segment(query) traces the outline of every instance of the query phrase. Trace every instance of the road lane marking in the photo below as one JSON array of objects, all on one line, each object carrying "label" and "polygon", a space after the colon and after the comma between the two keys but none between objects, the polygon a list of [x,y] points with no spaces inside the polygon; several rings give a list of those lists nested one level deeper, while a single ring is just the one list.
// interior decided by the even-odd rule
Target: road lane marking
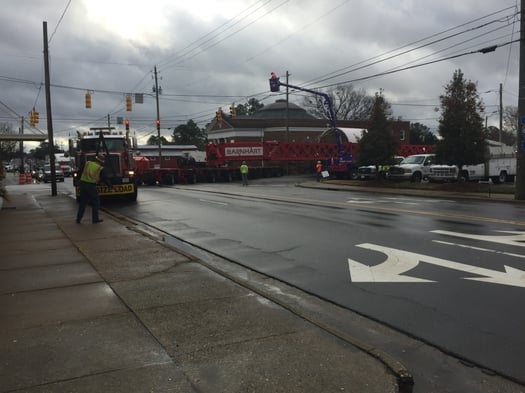
[{"label": "road lane marking", "polygon": [[494,253],[496,254],[508,256],[521,258],[525,259],[525,255],[519,254],[510,253],[496,250],[483,248],[479,247],[465,245],[463,244],[447,242],[446,241],[432,240],[433,242],[446,245],[456,246],[458,247],[470,249],[478,251]]},{"label": "road lane marking", "polygon": [[426,283],[435,281],[402,275],[418,266],[420,262],[431,264],[467,273],[470,275],[476,275],[482,277],[463,277],[463,279],[525,288],[525,271],[504,265],[504,272],[479,267],[456,262],[426,255],[400,250],[368,243],[358,244],[357,247],[380,252],[386,255],[386,260],[378,265],[370,266],[348,258],[348,263],[350,274],[351,282],[364,282],[385,283],[389,282],[404,283]]},{"label": "road lane marking", "polygon": [[519,231],[496,231],[500,233],[509,234],[507,235],[479,235],[462,233],[450,231],[440,230],[432,230],[431,233],[435,233],[450,236],[490,242],[503,244],[521,247],[525,247],[525,232]]},{"label": "road lane marking", "polygon": [[227,203],[216,201],[205,199],[199,199],[199,201],[223,206],[228,206],[229,204]]},{"label": "road lane marking", "polygon": [[[286,203],[299,203],[311,205],[317,205],[331,207],[345,207],[354,206],[360,208],[366,202],[355,202],[351,200],[341,201],[330,201],[315,199],[296,197],[289,197],[239,191],[234,193],[222,190],[214,190],[193,188],[177,186],[177,189],[181,189],[189,191],[209,193],[239,197],[244,197],[275,201]],[[377,204],[369,204],[374,210],[392,212],[403,214],[410,214],[433,217],[457,219],[463,221],[476,221],[512,225],[521,226],[525,226],[525,221],[518,221],[478,216],[471,216],[462,214],[448,213],[440,211],[434,212],[426,210],[406,209],[398,207],[386,206],[380,206]],[[435,201],[434,197],[428,201]]]}]

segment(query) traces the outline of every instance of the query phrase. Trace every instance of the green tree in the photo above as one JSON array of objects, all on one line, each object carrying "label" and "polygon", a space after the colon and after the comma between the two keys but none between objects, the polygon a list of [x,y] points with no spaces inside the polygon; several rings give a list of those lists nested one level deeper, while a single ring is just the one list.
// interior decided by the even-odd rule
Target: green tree
[{"label": "green tree", "polygon": [[[147,145],[158,145],[159,143],[159,137],[156,135],[152,135],[148,138],[147,143]],[[162,136],[160,137],[161,143],[161,145],[168,145],[170,144],[166,137]]]},{"label": "green tree", "polygon": [[518,106],[506,106],[503,111],[503,122],[504,120],[503,129],[506,140],[505,142],[502,135],[502,141],[508,145],[513,145],[517,143],[517,134],[520,121],[519,119]]},{"label": "green tree", "polygon": [[473,82],[464,80],[464,74],[458,69],[453,73],[453,78],[445,88],[445,94],[440,96],[441,106],[441,117],[439,121],[439,133],[442,138],[437,142],[435,151],[437,162],[445,164],[461,166],[472,164],[478,164],[484,161],[487,148],[486,135],[481,114],[484,108],[477,91],[477,85]]},{"label": "green tree", "polygon": [[375,165],[379,173],[378,165],[387,165],[394,164],[393,158],[397,149],[397,142],[391,132],[391,126],[386,114],[390,106],[381,93],[376,93],[374,104],[371,111],[371,115],[369,119],[370,124],[368,129],[364,132],[359,142],[359,164],[364,166]]},{"label": "green tree", "polygon": [[[8,160],[12,158],[17,154],[18,150],[19,143],[15,141],[0,141],[0,165],[2,160]],[[12,129],[11,125],[7,123],[2,123],[4,124],[0,124],[0,134],[4,135],[9,134],[13,134],[15,133]]]},{"label": "green tree", "polygon": [[180,125],[174,129],[172,138],[175,144],[180,145],[193,145],[197,146],[199,150],[204,150],[207,142],[207,136],[204,129],[200,129],[197,125],[193,120],[189,120],[186,124]]},{"label": "green tree", "polygon": [[436,135],[430,131],[430,128],[420,123],[418,122],[410,124],[409,135],[409,140],[411,144],[418,145],[433,145],[436,143],[437,139]]},{"label": "green tree", "polygon": [[[370,118],[372,109],[374,105],[375,98],[366,94],[364,89],[355,91],[351,83],[347,85],[340,85],[326,91],[326,94],[330,97],[336,119],[343,120],[366,120]],[[304,106],[307,108],[308,112],[317,118],[328,119],[328,113],[324,103],[324,98],[318,95],[313,94],[304,97]],[[390,104],[385,109],[386,116],[389,117],[391,115]]]},{"label": "green tree", "polygon": [[487,130],[486,129],[488,139],[496,141],[499,141],[501,136],[501,142],[507,145],[512,146],[517,143],[517,138],[516,131],[510,131],[505,127],[500,131],[498,127],[493,126],[489,126]]},{"label": "green tree", "polygon": [[[29,154],[32,159],[39,161],[47,161],[49,158],[49,143],[45,141],[41,142],[39,146],[34,149],[31,149],[30,154]],[[55,144],[54,149],[54,153],[58,153],[61,151],[60,150],[59,146]]]},{"label": "green tree", "polygon": [[264,104],[260,103],[257,99],[251,97],[246,105],[240,104],[236,106],[236,114],[239,115],[253,115],[258,112],[258,111],[264,107]]}]

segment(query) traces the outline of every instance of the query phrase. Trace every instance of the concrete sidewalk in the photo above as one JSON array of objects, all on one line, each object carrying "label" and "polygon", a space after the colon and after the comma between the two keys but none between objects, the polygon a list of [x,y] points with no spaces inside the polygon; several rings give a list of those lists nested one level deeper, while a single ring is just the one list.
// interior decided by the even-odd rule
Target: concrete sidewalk
[{"label": "concrete sidewalk", "polygon": [[9,194],[10,200],[0,205],[0,332],[0,392],[254,392],[397,392],[404,369],[393,360],[385,362],[385,358],[363,350],[267,298],[212,270],[200,260],[137,231],[134,225],[102,213],[103,224],[75,224],[76,202],[64,195],[33,194],[26,190]]}]

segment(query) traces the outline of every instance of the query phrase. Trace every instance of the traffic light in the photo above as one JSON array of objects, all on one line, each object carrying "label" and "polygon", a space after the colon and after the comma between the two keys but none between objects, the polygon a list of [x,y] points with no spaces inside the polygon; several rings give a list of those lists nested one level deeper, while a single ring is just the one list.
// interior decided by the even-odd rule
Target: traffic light
[{"label": "traffic light", "polygon": [[30,112],[30,116],[29,121],[31,126],[35,126],[34,115],[34,109]]},{"label": "traffic light", "polygon": [[128,119],[125,119],[125,130],[128,131],[129,131],[129,127],[130,123]]},{"label": "traffic light", "polygon": [[85,95],[85,108],[90,109],[92,107],[91,102],[91,95],[88,90]]},{"label": "traffic light", "polygon": [[236,109],[234,104],[233,102],[230,106],[230,115],[231,117],[235,117],[236,115]]},{"label": "traffic light", "polygon": [[157,118],[156,123],[157,130],[160,130],[160,119],[158,119]]},{"label": "traffic light", "polygon": [[38,124],[39,122],[39,112],[34,110],[33,108],[33,120],[34,124]]},{"label": "traffic light", "polygon": [[126,98],[126,111],[132,111],[132,100],[131,95],[127,95]]},{"label": "traffic light", "polygon": [[222,110],[220,107],[216,113],[216,118],[218,122],[222,122]]}]

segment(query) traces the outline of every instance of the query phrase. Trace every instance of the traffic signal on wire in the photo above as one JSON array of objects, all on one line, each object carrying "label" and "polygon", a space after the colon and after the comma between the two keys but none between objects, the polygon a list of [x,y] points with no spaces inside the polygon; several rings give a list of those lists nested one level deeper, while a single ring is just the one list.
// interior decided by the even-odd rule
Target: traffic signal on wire
[{"label": "traffic signal on wire", "polygon": [[156,123],[157,130],[160,130],[160,119],[158,119],[157,118]]},{"label": "traffic signal on wire", "polygon": [[92,107],[91,102],[91,95],[88,90],[85,95],[85,108],[90,109]]},{"label": "traffic signal on wire", "polygon": [[236,109],[234,104],[233,102],[230,106],[230,113],[231,117],[235,117],[236,115]]},{"label": "traffic signal on wire", "polygon": [[125,130],[128,131],[129,131],[129,127],[130,123],[128,119],[125,119]]},{"label": "traffic signal on wire", "polygon": [[132,100],[131,95],[127,95],[126,98],[126,111],[132,111]]},{"label": "traffic signal on wire", "polygon": [[33,120],[34,124],[38,124],[39,122],[39,112],[34,110],[33,108]]}]

